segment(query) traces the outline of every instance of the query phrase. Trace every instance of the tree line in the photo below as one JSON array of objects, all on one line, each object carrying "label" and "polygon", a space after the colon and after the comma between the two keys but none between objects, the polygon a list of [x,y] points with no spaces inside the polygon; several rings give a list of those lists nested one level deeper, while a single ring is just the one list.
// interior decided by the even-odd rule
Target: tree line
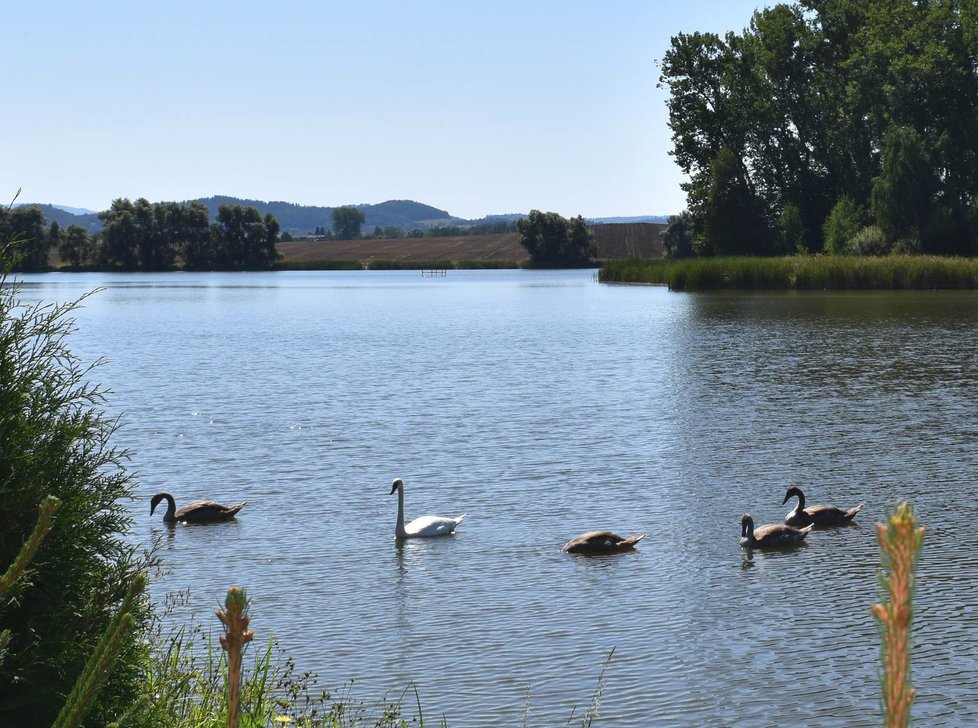
[{"label": "tree line", "polygon": [[467,225],[433,225],[425,229],[415,227],[408,229],[393,225],[383,226],[375,226],[373,231],[365,235],[361,230],[366,218],[361,211],[353,206],[334,208],[332,215],[333,221],[332,226],[316,226],[312,235],[330,240],[375,239],[396,239],[434,237],[457,237],[487,234],[498,234],[516,231],[516,222],[503,219]]},{"label": "tree line", "polygon": [[670,255],[764,255],[806,252],[881,254],[892,252],[974,255],[978,248],[978,86],[978,4],[953,0],[868,0],[856,3],[833,0],[807,0],[758,10],[741,34],[682,33],[674,37],[661,65],[660,86],[669,90],[668,108],[674,158],[686,175],[687,210],[671,219],[663,239]]},{"label": "tree line", "polygon": [[280,227],[272,214],[261,216],[255,208],[236,205],[221,205],[214,222],[210,222],[207,208],[201,203],[151,203],[143,198],[132,201],[121,198],[114,201],[109,209],[98,214],[103,226],[101,233],[94,236],[76,224],[62,229],[56,221],[46,227],[43,215],[37,207],[0,208],[0,240],[17,240],[19,255],[14,270],[26,272],[50,269],[49,256],[54,249],[68,268],[79,269],[162,271],[180,267],[186,270],[250,270],[270,268],[280,257],[276,248]]}]

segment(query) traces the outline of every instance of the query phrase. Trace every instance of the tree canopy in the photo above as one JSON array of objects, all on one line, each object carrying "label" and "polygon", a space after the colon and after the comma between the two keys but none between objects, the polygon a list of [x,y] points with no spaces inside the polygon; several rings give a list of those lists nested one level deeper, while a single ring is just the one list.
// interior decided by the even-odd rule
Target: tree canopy
[{"label": "tree canopy", "polygon": [[51,243],[44,229],[44,218],[39,208],[35,206],[23,206],[10,209],[0,206],[0,242],[17,241],[17,258],[12,263],[14,270],[27,272],[44,270],[47,266],[48,253]]},{"label": "tree canopy", "polygon": [[517,229],[520,235],[520,244],[529,252],[532,265],[571,266],[588,264],[597,251],[593,235],[580,215],[569,220],[554,212],[544,213],[538,210],[532,210],[527,217],[517,220]]},{"label": "tree canopy", "polygon": [[[971,254],[978,248],[978,55],[978,6],[975,2],[892,0],[806,0],[758,10],[740,34],[682,33],[674,37],[661,65],[660,85],[670,90],[668,105],[674,158],[689,178],[683,186],[701,238],[696,248],[708,254],[773,253],[846,249],[848,241],[838,241],[840,230],[854,238],[848,225],[838,226],[844,211],[851,222],[854,209],[868,213],[862,226],[882,229],[888,249],[898,244],[921,252]],[[832,242],[824,237],[830,214],[844,197],[849,200],[829,228]]]},{"label": "tree canopy", "polygon": [[280,257],[275,247],[280,227],[271,213],[262,217],[255,208],[224,204],[219,208],[216,222],[210,224],[207,208],[200,203],[151,203],[141,198],[133,202],[123,198],[114,200],[110,209],[98,214],[104,226],[96,245],[91,246],[94,260],[89,261],[102,268],[132,270],[162,270],[173,268],[178,258],[187,270],[215,270],[264,269],[272,266]]},{"label": "tree canopy", "polygon": [[361,228],[367,217],[363,212],[352,206],[333,208],[332,215],[333,224],[332,226],[333,232],[336,238],[342,240],[348,240],[359,239],[361,236]]}]

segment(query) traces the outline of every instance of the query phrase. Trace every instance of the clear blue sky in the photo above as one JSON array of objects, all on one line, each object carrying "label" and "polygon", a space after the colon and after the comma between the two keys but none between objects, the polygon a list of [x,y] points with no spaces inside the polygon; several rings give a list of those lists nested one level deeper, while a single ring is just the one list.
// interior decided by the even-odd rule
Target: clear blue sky
[{"label": "clear blue sky", "polygon": [[181,200],[217,195],[328,206],[413,198],[463,217],[541,209],[568,215],[607,216],[678,213],[684,206],[680,173],[671,159],[664,91],[656,88],[659,60],[676,32],[743,30],[758,3],[753,0],[692,0],[686,3],[631,0],[409,1],[397,0],[249,2],[184,2],[54,2],[21,0],[0,12],[0,50],[5,86],[0,111],[0,202],[6,204],[21,187],[21,202],[45,202],[102,210],[116,197]]}]

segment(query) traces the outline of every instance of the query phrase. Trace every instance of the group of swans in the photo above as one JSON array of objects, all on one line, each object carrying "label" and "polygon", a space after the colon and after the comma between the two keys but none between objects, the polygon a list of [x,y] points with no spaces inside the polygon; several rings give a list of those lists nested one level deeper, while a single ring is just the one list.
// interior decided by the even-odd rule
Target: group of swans
[{"label": "group of swans", "polygon": [[[466,514],[453,518],[434,516],[422,516],[404,525],[404,485],[402,479],[396,478],[393,482],[390,494],[398,493],[398,507],[395,534],[397,538],[422,537],[437,537],[451,535],[464,518]],[[567,543],[561,550],[570,553],[586,553],[590,554],[613,553],[630,549],[646,535],[629,538],[625,538],[607,531],[591,531],[583,534]]]},{"label": "group of swans", "polygon": [[[165,523],[211,523],[233,519],[246,503],[244,502],[229,506],[211,501],[195,501],[177,510],[173,497],[168,493],[158,493],[151,499],[151,516],[161,501],[167,501],[167,509],[163,517]],[[398,505],[395,534],[398,539],[411,538],[430,538],[452,535],[465,517],[465,513],[454,518],[426,515],[405,523],[404,510],[404,484],[402,478],[395,478],[389,494],[398,494]],[[568,542],[561,551],[591,554],[614,553],[632,549],[646,534],[628,538],[619,536],[609,531],[590,531]]]},{"label": "group of swans", "polygon": [[743,514],[741,521],[742,535],[740,545],[747,548],[782,548],[796,545],[802,542],[810,531],[817,526],[824,527],[841,525],[850,522],[862,508],[862,504],[846,510],[828,505],[818,505],[805,507],[805,494],[796,486],[792,486],[787,489],[782,505],[793,497],[798,497],[798,505],[785,516],[785,524],[770,524],[755,528],[751,514]]},{"label": "group of swans", "polygon": [[[785,518],[785,524],[771,524],[755,527],[750,513],[742,516],[740,545],[747,548],[781,548],[801,543],[815,526],[833,526],[850,522],[863,506],[858,506],[845,510],[830,505],[817,505],[806,507],[804,493],[795,485],[787,490],[782,505],[793,497],[798,497],[798,504]],[[158,493],[151,499],[151,516],[161,501],[166,501],[167,507],[163,517],[164,522],[203,523],[225,521],[234,518],[247,502],[227,506],[211,501],[195,501],[177,510],[173,496],[168,493]],[[411,538],[428,538],[452,535],[465,517],[465,513],[454,518],[438,516],[422,516],[404,524],[404,484],[402,478],[395,478],[390,493],[399,495],[395,534],[398,539]],[[567,542],[561,550],[568,553],[595,554],[608,554],[631,550],[646,534],[630,537],[623,537],[609,531],[589,531]]]}]

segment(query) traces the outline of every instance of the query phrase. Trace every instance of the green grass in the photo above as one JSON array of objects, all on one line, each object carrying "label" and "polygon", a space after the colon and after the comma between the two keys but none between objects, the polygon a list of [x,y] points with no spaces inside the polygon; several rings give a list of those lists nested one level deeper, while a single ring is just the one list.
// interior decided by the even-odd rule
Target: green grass
[{"label": "green grass", "polygon": [[287,261],[279,261],[275,266],[275,270],[362,270],[364,266],[358,260],[343,260],[321,259],[319,260]]},{"label": "green grass", "polygon": [[385,259],[371,260],[365,263],[355,260],[325,259],[312,260],[280,261],[275,265],[274,270],[298,270],[302,271],[315,270],[419,270],[480,269],[517,269],[525,266],[518,261],[508,260],[487,260],[455,261],[446,260],[434,261],[404,261]]},{"label": "green grass", "polygon": [[[295,662],[284,654],[272,640],[264,646],[246,649],[244,677],[241,696],[241,728],[280,726],[312,728],[405,728],[424,720],[422,713],[406,717],[407,704],[416,700],[416,695],[406,701],[407,689],[395,700],[383,700],[373,707],[353,697],[352,681],[337,693],[322,689],[314,673],[297,671]],[[146,666],[144,696],[119,722],[120,726],[131,723],[178,728],[227,728],[227,656],[213,638],[198,625],[189,630],[183,629],[164,637],[157,635],[154,641],[155,653]]]},{"label": "green grass", "polygon": [[366,268],[369,270],[443,270],[454,269],[455,265],[452,261],[446,260],[424,261],[414,261],[392,260],[374,259],[367,262]]},{"label": "green grass", "polygon": [[821,255],[765,258],[750,257],[675,259],[621,259],[607,262],[600,271],[599,280],[603,282],[665,284],[672,290],[681,291],[725,289],[865,290],[928,289],[978,289],[978,259],[955,257],[915,256],[862,257]]},{"label": "green grass", "polygon": [[470,261],[458,261],[454,266],[460,269],[518,269],[524,267],[524,264],[513,260],[474,260]]}]

